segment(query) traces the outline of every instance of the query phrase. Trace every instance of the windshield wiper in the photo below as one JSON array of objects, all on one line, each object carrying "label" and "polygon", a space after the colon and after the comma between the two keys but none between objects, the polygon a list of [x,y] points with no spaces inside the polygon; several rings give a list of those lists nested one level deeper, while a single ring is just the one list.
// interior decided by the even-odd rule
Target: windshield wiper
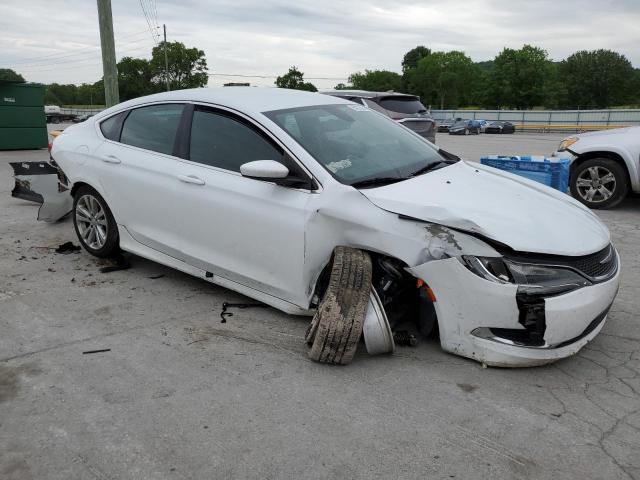
[{"label": "windshield wiper", "polygon": [[407,179],[403,177],[376,177],[368,179],[365,180],[357,181],[349,185],[355,188],[368,187],[380,186],[398,182]]},{"label": "windshield wiper", "polygon": [[450,162],[442,161],[436,161],[438,162],[431,163],[420,169],[414,172],[410,175],[410,177],[414,177],[428,172],[451,164]]}]

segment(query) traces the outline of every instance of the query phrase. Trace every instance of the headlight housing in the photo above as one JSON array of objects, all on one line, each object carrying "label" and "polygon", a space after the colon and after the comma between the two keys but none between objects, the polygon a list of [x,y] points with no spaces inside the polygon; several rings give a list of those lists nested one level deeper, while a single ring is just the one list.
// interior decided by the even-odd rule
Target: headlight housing
[{"label": "headlight housing", "polygon": [[561,141],[561,142],[558,148],[558,151],[564,151],[574,144],[579,141],[579,137],[568,137]]},{"label": "headlight housing", "polygon": [[500,257],[485,257],[463,256],[460,261],[473,273],[487,280],[504,284],[510,283],[518,286],[518,293],[549,296],[565,293],[585,286],[592,285],[590,281],[578,273],[570,269],[561,267],[520,263]]}]

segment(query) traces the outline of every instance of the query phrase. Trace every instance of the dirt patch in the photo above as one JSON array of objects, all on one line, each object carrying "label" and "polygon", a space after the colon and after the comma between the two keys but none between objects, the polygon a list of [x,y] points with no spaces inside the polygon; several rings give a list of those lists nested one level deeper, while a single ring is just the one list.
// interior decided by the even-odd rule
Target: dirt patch
[{"label": "dirt patch", "polygon": [[462,390],[467,393],[470,393],[478,389],[478,387],[479,386],[465,383],[457,383],[457,386]]},{"label": "dirt patch", "polygon": [[6,402],[11,400],[17,396],[20,388],[21,378],[23,376],[34,376],[40,374],[41,370],[33,364],[27,364],[15,366],[10,366],[5,363],[0,363],[0,403]]}]

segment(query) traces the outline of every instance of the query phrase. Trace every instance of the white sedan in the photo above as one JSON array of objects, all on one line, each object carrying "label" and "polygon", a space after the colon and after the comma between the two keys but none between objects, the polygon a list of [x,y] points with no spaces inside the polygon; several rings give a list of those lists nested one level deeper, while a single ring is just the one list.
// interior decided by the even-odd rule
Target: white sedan
[{"label": "white sedan", "polygon": [[[72,217],[81,245],[90,253],[103,258],[122,249],[242,293],[291,314],[313,315],[328,294],[327,273],[342,269],[351,292],[355,287],[346,257],[331,255],[344,245],[370,260],[373,286],[390,321],[411,320],[424,332],[437,325],[442,349],[492,365],[515,366],[540,365],[575,353],[600,332],[619,285],[619,260],[608,231],[595,215],[572,198],[533,182],[491,168],[460,160],[378,113],[340,98],[293,90],[229,87],[175,91],[136,99],[118,105],[64,131],[53,143],[52,156],[63,186],[73,198]],[[50,220],[67,212],[59,201],[48,209]]]}]

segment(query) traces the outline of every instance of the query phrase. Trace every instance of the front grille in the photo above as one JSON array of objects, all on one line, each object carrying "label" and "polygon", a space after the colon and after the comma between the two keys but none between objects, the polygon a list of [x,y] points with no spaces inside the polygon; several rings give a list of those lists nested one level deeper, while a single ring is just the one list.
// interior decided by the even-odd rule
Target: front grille
[{"label": "front grille", "polygon": [[617,256],[615,250],[611,244],[603,249],[595,253],[585,256],[575,257],[548,255],[509,253],[504,255],[511,260],[521,263],[555,266],[573,269],[592,281],[599,282],[607,280],[615,275],[618,269]]},{"label": "front grille", "polygon": [[605,277],[614,272],[616,268],[616,256],[612,246],[610,245],[602,250],[593,254],[567,261],[567,265],[579,271],[584,275],[591,278]]}]

